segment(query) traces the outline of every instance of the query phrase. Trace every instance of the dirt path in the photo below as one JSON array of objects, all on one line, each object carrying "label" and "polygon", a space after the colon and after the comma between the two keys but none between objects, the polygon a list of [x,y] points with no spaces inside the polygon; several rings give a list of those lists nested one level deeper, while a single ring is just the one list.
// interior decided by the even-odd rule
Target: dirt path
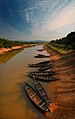
[{"label": "dirt path", "polygon": [[53,66],[52,70],[57,72],[58,74],[54,76],[61,79],[58,81],[53,82],[49,83],[47,87],[49,91],[48,95],[49,93],[51,103],[56,103],[58,108],[54,111],[52,118],[53,119],[75,119],[75,52],[70,53],[63,55],[58,54],[58,53],[51,49],[48,49],[46,46],[46,48],[48,52],[49,54],[50,52],[51,57],[50,55],[50,60],[53,60]]}]

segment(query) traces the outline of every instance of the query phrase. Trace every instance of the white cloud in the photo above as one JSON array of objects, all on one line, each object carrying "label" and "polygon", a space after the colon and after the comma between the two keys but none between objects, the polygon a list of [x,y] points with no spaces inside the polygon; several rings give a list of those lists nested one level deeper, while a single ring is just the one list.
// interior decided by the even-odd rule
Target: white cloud
[{"label": "white cloud", "polygon": [[[29,6],[28,4],[26,7],[25,0],[23,1],[21,1],[25,3],[22,3],[22,5],[20,0],[16,0],[19,2],[19,5],[17,13],[20,14],[20,15],[23,19],[24,20],[23,24],[25,25],[26,25],[27,30],[26,32],[30,31],[29,32],[29,36],[27,36],[23,34],[25,31],[22,33],[17,30],[11,26],[7,24],[0,25],[0,31],[7,35],[8,38],[9,36],[14,39],[27,39],[25,40],[33,39],[31,40],[36,39],[49,39],[51,36],[51,38],[55,38],[61,35],[62,37],[62,34],[67,33],[67,31],[73,30],[75,26],[74,27],[75,23],[74,24],[75,20],[75,4],[74,0],[33,0],[33,2],[29,0],[28,2]],[[13,12],[12,9],[9,9],[9,11],[11,14],[11,15],[15,12],[16,15],[16,11]],[[24,23],[25,21],[25,24]]]},{"label": "white cloud", "polygon": [[75,12],[75,7],[70,7],[69,5],[69,7],[64,9],[53,21],[52,23],[48,23],[48,27],[49,25],[51,29],[57,29],[64,26],[68,24],[70,24],[74,22],[75,22],[75,14],[74,16]]},{"label": "white cloud", "polygon": [[[39,26],[35,27],[34,26],[33,32],[34,33],[38,36],[49,38],[51,36],[52,38],[56,38],[58,37],[56,36],[61,37],[63,33],[63,35],[64,35],[69,32],[73,31],[75,26],[75,14],[74,16],[75,12],[75,4],[73,4],[75,3],[71,4],[65,7],[60,11],[58,12],[60,13],[56,14],[57,10],[56,13],[55,11],[53,17],[49,16],[47,21],[46,21],[38,27]],[[61,36],[60,33],[60,29],[61,31]],[[37,30],[34,31],[35,28]],[[51,33],[52,35],[50,35]],[[59,36],[58,35],[59,33]]]}]

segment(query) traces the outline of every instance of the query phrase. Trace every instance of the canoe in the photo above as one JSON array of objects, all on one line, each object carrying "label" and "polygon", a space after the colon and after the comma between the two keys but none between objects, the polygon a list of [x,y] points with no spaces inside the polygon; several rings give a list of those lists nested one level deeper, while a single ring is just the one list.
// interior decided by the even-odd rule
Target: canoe
[{"label": "canoe", "polygon": [[43,67],[41,67],[37,70],[41,71],[44,71],[49,69],[53,66],[50,64]]},{"label": "canoe", "polygon": [[41,81],[43,81],[47,82],[59,80],[59,78],[57,78],[49,76],[42,76],[34,75],[30,75],[31,78],[34,79]]},{"label": "canoe", "polygon": [[40,67],[45,66],[53,62],[51,61],[53,60],[47,60],[49,61],[45,61],[34,64],[29,64],[29,67]]},{"label": "canoe", "polygon": [[49,111],[48,107],[46,103],[42,98],[32,87],[33,86],[31,86],[27,83],[25,83],[24,86],[26,92],[31,101],[40,109],[45,112],[49,112]]},{"label": "canoe", "polygon": [[29,64],[30,67],[34,67],[40,65],[40,66],[46,64],[51,63],[53,61],[51,60],[47,60],[49,61],[45,61],[34,64]]},{"label": "canoe", "polygon": [[34,72],[30,72],[29,75],[33,75],[44,76],[52,76],[56,74],[56,72],[52,71],[46,71],[42,72],[36,71]]},{"label": "canoe", "polygon": [[45,90],[42,86],[40,82],[35,79],[34,80],[34,84],[35,88],[39,94],[47,103],[47,104],[51,102],[50,101]]},{"label": "canoe", "polygon": [[47,63],[43,64],[29,64],[29,67],[43,67],[48,65],[52,65],[49,63],[45,64]]},{"label": "canoe", "polygon": [[36,51],[41,51],[39,52],[46,50],[44,49],[39,49]]},{"label": "canoe", "polygon": [[36,56],[34,57],[37,58],[47,58],[51,56],[47,55],[49,56],[45,55],[39,54]]},{"label": "canoe", "polygon": [[38,64],[45,64],[53,62],[51,61],[53,60],[49,60],[45,61],[37,63]]}]

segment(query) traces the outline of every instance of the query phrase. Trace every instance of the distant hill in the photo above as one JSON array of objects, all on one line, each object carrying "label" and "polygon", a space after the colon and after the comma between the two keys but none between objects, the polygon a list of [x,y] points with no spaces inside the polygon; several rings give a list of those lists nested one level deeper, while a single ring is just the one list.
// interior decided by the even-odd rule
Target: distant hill
[{"label": "distant hill", "polygon": [[66,49],[74,49],[75,51],[75,32],[73,32],[69,33],[66,37],[60,38],[62,39],[51,40],[49,44],[52,44],[56,47]]}]

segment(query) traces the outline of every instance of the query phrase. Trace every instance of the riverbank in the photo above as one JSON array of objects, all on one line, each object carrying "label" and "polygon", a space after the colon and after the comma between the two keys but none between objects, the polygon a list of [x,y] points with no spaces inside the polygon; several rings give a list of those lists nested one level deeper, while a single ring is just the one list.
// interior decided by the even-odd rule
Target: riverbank
[{"label": "riverbank", "polygon": [[3,54],[7,53],[8,52],[21,49],[34,46],[37,44],[24,44],[26,45],[14,46],[10,48],[0,48],[0,55]]},{"label": "riverbank", "polygon": [[60,79],[59,81],[52,82],[48,84],[46,85],[48,86],[46,86],[49,93],[49,95],[51,103],[53,103],[57,104],[57,108],[54,112],[52,118],[53,119],[74,119],[75,117],[75,103],[74,105],[75,97],[75,52],[71,52],[63,55],[62,54],[57,52],[55,49],[49,48],[45,46],[45,48],[50,55],[50,60],[53,60],[53,65],[52,70],[57,72],[58,73],[54,76],[57,78],[61,78]]},{"label": "riverbank", "polygon": [[[65,54],[69,53],[73,51],[72,49],[63,49],[63,47],[61,48],[57,47],[53,44],[47,44],[47,47],[52,49],[59,53],[60,54],[64,55]],[[60,45],[59,44],[59,46],[60,46]]]}]

